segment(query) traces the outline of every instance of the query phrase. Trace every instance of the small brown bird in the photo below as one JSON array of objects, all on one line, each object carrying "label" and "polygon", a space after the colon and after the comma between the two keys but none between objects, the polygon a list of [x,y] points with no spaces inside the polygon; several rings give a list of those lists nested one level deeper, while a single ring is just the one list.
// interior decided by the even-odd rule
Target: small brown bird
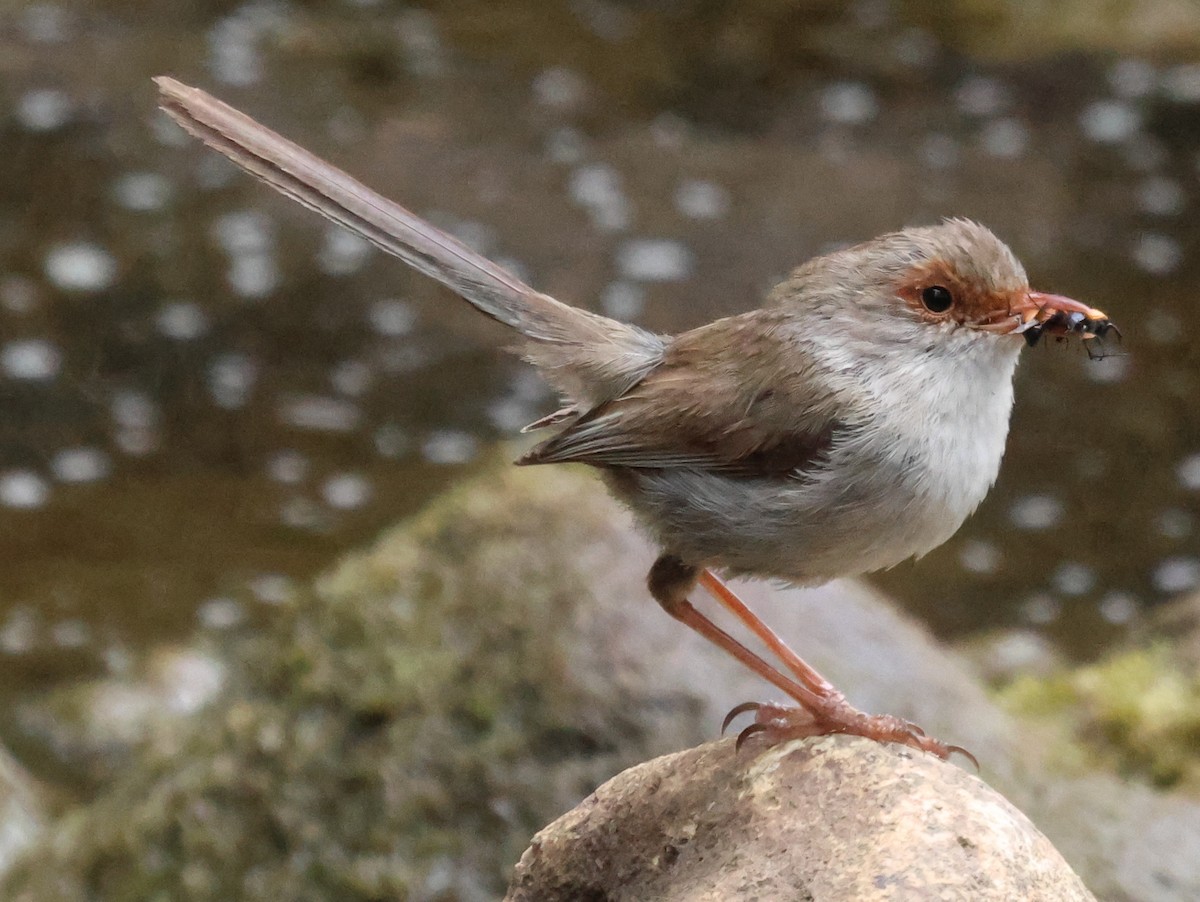
[{"label": "small brown bird", "polygon": [[[799,706],[747,704],[730,712],[756,711],[755,723],[744,732],[772,739],[844,732],[903,744],[944,757],[955,750],[900,718],[861,713],[744,605],[716,574],[778,578],[801,585],[868,573],[926,553],[952,536],[996,481],[1013,401],[1013,375],[1021,348],[1045,332],[1094,338],[1115,328],[1104,314],[1068,298],[1031,291],[1024,269],[1008,248],[985,227],[963,219],[900,231],[808,261],[771,292],[766,306],[674,336],[660,335],[555,301],[339,170],[201,91],[160,76],[161,106],[184,128],[252,174],[442,283],[518,334],[518,349],[563,396],[565,406],[526,428],[563,427],[523,457],[520,465],[583,462],[598,468],[611,488],[647,526],[662,550],[648,577],[649,591],[665,610],[789,695]],[[701,614],[687,598],[699,583],[753,632],[783,665],[775,667]]]}]

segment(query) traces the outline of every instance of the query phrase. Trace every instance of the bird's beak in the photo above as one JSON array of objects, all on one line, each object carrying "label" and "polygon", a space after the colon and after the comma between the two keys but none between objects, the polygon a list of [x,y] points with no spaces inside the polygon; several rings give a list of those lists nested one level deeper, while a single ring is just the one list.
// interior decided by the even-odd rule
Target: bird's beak
[{"label": "bird's beak", "polygon": [[976,323],[977,328],[994,333],[1020,335],[1032,330],[1038,334],[1044,331],[1065,335],[1074,333],[1089,338],[1115,328],[1107,316],[1101,311],[1064,296],[1034,291],[1027,291],[1005,299],[1003,306],[987,314]]}]

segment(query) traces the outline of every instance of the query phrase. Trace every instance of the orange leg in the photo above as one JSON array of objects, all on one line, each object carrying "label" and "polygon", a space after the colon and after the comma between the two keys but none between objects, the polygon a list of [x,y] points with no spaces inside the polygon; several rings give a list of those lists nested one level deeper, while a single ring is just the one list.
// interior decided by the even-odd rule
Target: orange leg
[{"label": "orange leg", "polygon": [[708,568],[700,570],[699,582],[714,598],[730,611],[770,649],[802,683],[819,696],[828,697],[840,695],[830,682],[804,661],[719,578]]},{"label": "orange leg", "polygon": [[802,704],[807,705],[820,705],[824,701],[821,696],[786,676],[748,648],[700,612],[687,599],[677,603],[670,612],[675,618],[734,657],[751,670]]},{"label": "orange leg", "polygon": [[[669,614],[712,642],[798,702],[800,707],[752,703],[741,704],[731,711],[724,725],[743,712],[755,711],[755,721],[738,736],[738,746],[752,736],[775,742],[793,738],[841,733],[858,735],[882,742],[893,742],[931,753],[944,759],[956,751],[975,762],[974,756],[960,747],[947,745],[924,734],[922,729],[898,717],[870,715],[853,708],[833,685],[797,655],[710,570],[694,568],[673,557],[664,555],[653,565],[648,582],[651,592]],[[698,582],[745,625],[776,655],[796,679],[785,675],[702,614],[687,599],[688,592]]]}]

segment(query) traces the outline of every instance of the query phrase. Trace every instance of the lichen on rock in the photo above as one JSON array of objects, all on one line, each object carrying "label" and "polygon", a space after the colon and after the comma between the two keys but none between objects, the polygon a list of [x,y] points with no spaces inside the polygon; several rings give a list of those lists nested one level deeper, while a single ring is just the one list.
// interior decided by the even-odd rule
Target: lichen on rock
[{"label": "lichen on rock", "polygon": [[1056,758],[1077,767],[1101,767],[1166,788],[1178,788],[1200,796],[1200,674],[1184,666],[1170,647],[1161,639],[1151,645],[1123,650],[1095,663],[1044,677],[1022,676],[1001,691],[1000,700],[1016,713],[1043,721],[1058,736]]}]

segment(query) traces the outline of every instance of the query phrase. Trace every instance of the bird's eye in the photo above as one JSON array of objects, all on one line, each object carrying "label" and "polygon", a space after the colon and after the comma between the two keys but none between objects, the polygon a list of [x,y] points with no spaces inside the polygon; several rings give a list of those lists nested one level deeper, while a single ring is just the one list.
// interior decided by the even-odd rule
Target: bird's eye
[{"label": "bird's eye", "polygon": [[935,285],[924,288],[921,294],[921,300],[924,307],[932,313],[942,313],[948,310],[953,304],[953,297],[948,289],[939,285]]}]

